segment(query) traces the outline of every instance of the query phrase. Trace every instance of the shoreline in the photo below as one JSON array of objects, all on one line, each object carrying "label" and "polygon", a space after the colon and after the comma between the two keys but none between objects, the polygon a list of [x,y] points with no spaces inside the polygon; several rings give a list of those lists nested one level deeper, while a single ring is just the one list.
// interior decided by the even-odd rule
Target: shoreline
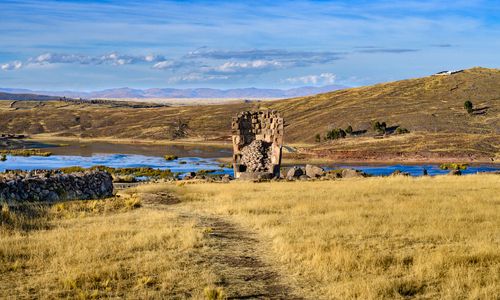
[{"label": "shoreline", "polygon": [[231,148],[232,144],[228,142],[209,141],[197,140],[177,140],[179,141],[167,140],[162,141],[158,140],[138,139],[123,138],[125,139],[113,138],[85,138],[71,137],[49,136],[31,136],[25,139],[25,141],[40,142],[44,142],[48,143],[53,142],[68,142],[91,143],[98,143],[98,142],[114,144],[141,145],[169,145],[202,146],[207,146],[223,148]]},{"label": "shoreline", "polygon": [[[312,158],[298,159],[283,157],[281,165],[284,166],[303,165],[307,164],[320,165],[338,165],[342,164],[355,166],[356,165],[436,165],[453,162],[454,163],[464,163],[470,165],[491,165],[500,166],[500,162],[496,161],[481,160],[473,161],[474,162],[448,159],[438,160],[434,159],[424,160],[372,160],[374,159],[366,160],[342,160],[310,157]],[[222,163],[230,163],[231,161],[230,156],[216,159]]]},{"label": "shoreline", "polygon": [[[318,157],[308,153],[288,152],[297,147],[306,147],[309,145],[296,143],[298,144],[288,144],[283,147],[283,152],[282,165],[285,166],[305,164],[322,164],[327,165],[338,164],[361,165],[365,164],[374,165],[387,165],[391,164],[408,165],[440,164],[449,162],[460,163],[466,163],[472,165],[486,164],[489,165],[500,165],[500,161],[497,160],[493,161],[488,158],[479,158],[472,161],[468,158],[459,158],[451,156],[445,156],[437,158],[424,158],[418,155],[413,158],[411,156],[402,158],[395,155],[393,158],[374,159],[371,157],[367,159],[330,158],[326,157]],[[128,139],[108,138],[87,138],[65,137],[42,135],[34,135],[23,140],[28,142],[49,143],[53,143],[57,146],[65,142],[71,142],[85,144],[93,144],[106,143],[119,145],[158,146],[167,145],[188,146],[202,146],[225,149],[229,149],[233,146],[230,142],[214,141],[190,140],[180,140],[176,141],[168,140]],[[231,163],[231,156],[214,158],[221,163]],[[292,157],[297,155],[302,157]]]}]

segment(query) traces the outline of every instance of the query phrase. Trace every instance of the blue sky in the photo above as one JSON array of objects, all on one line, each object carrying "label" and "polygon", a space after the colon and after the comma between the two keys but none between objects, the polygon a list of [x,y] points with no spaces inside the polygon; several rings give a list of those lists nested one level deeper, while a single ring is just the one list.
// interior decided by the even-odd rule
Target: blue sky
[{"label": "blue sky", "polygon": [[0,87],[26,88],[50,90],[91,90],[126,86],[137,88],[162,87],[207,87],[222,88],[251,87],[284,88],[308,85],[337,84],[355,86],[422,76],[443,70],[467,68],[477,66],[496,68],[500,67],[500,1],[471,0],[367,1],[128,1],[2,1],[0,7]]}]

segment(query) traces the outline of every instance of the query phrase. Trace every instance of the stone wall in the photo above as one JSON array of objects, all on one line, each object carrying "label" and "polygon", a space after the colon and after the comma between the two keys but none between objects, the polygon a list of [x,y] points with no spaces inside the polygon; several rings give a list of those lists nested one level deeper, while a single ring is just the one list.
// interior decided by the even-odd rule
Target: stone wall
[{"label": "stone wall", "polygon": [[109,173],[101,171],[89,171],[66,174],[57,171],[43,170],[25,172],[13,171],[0,174],[0,201],[15,201],[19,202],[30,201],[46,201],[50,202],[64,200],[78,200],[95,199],[108,197],[113,195],[113,189],[112,178]]},{"label": "stone wall", "polygon": [[232,120],[233,160],[233,166],[236,179],[237,178],[247,179],[279,177],[282,151],[284,120],[277,111],[271,110],[265,111],[249,111],[241,112]]}]

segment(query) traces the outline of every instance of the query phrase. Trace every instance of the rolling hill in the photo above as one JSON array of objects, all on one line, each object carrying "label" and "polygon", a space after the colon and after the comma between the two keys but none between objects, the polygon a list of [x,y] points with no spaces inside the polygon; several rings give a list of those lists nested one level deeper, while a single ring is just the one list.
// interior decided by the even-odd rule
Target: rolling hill
[{"label": "rolling hill", "polygon": [[[230,118],[242,110],[255,109],[277,109],[285,116],[285,142],[305,146],[300,152],[341,160],[450,160],[497,161],[500,157],[500,69],[473,68],[448,76],[432,76],[386,83],[371,86],[341,90],[317,95],[269,102],[240,103],[221,105],[149,108],[118,108],[105,105],[68,104],[63,102],[23,103],[13,107],[0,103],[0,132],[24,133],[41,136],[85,138],[151,140],[164,141],[175,139],[186,141],[213,141],[230,142]],[[332,128],[343,128],[352,125],[354,131],[367,132],[359,136],[315,144],[315,134],[323,135]],[[374,120],[387,122],[388,127],[400,126],[410,130],[409,134],[389,136],[385,138],[375,138],[370,125]],[[472,101],[477,110],[472,116],[464,110],[463,105],[466,100]]]},{"label": "rolling hill", "polygon": [[30,93],[11,93],[1,92],[0,90],[0,100],[6,100],[23,101],[27,101],[32,100],[39,101],[58,100],[61,98],[57,96],[42,95]]}]

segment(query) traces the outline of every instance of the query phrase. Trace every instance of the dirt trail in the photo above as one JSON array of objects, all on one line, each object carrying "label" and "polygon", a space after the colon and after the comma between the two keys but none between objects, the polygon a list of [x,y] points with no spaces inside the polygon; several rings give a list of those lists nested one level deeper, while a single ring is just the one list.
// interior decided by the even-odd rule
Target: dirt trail
[{"label": "dirt trail", "polygon": [[[191,210],[183,205],[163,205],[159,207],[177,212],[181,218],[186,218],[195,222],[198,226],[202,227],[208,236],[206,255],[203,259],[220,278],[216,284],[223,287],[228,299],[303,299],[294,295],[291,287],[284,283],[276,268],[266,262],[263,257],[265,250],[269,248],[266,242],[260,240],[255,233],[248,231],[220,216],[205,215],[200,212]],[[165,193],[160,193],[165,203],[176,204],[172,196]]]},{"label": "dirt trail", "polygon": [[221,284],[228,290],[228,299],[259,299],[263,298],[268,299],[299,299],[292,295],[291,288],[282,283],[278,272],[270,265],[265,263],[262,258],[263,247],[267,247],[256,238],[255,233],[248,232],[225,220],[216,217],[200,216],[199,220],[201,225],[210,229],[209,235],[213,252],[208,259],[215,270],[220,270],[223,281]]}]

